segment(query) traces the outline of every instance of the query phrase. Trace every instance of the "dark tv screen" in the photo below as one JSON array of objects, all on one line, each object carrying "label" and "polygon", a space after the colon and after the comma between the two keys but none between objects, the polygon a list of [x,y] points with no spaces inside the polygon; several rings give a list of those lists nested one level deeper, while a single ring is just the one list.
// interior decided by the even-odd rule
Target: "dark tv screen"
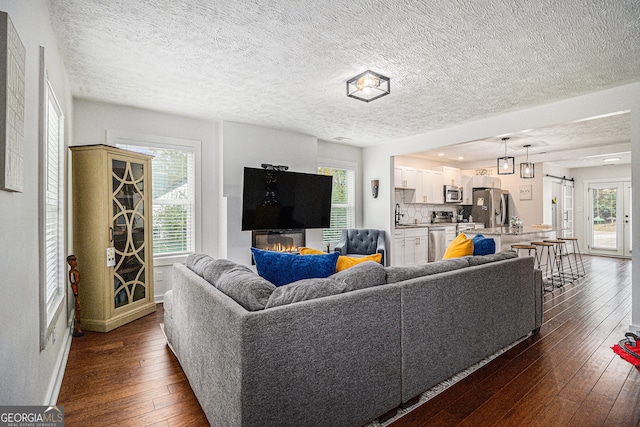
[{"label": "dark tv screen", "polygon": [[244,167],[244,173],[242,207],[242,230],[296,229],[319,228],[329,228],[330,222],[332,176],[251,168]]}]

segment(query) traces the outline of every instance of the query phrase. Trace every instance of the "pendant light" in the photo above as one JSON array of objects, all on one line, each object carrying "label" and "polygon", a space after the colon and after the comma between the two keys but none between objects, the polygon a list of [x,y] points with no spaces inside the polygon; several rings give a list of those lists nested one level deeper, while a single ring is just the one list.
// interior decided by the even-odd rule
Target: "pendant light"
[{"label": "pendant light", "polygon": [[507,157],[507,141],[509,140],[508,136],[501,139],[504,143],[505,151],[504,157],[497,158],[497,175],[503,175],[514,174],[515,170],[515,157]]},{"label": "pendant light", "polygon": [[524,179],[529,179],[534,178],[534,163],[528,161],[528,153],[529,147],[532,145],[524,145],[524,149],[525,147],[527,151],[526,158],[526,162],[524,163],[520,163],[520,177]]}]

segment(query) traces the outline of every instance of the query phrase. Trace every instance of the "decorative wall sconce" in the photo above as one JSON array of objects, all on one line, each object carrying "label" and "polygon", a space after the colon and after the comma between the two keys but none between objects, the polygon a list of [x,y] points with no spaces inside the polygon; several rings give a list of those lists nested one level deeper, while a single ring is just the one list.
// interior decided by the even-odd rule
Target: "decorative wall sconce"
[{"label": "decorative wall sconce", "polygon": [[369,70],[368,70],[350,79],[346,82],[347,96],[366,102],[372,101],[390,93],[390,78]]},{"label": "decorative wall sconce", "polygon": [[378,197],[379,185],[379,180],[372,180],[371,183],[371,189],[373,198],[377,198]]},{"label": "decorative wall sconce", "polygon": [[522,163],[520,163],[520,177],[524,179],[529,179],[534,178],[534,163],[529,162],[528,157],[528,150],[531,145],[524,145],[524,149],[525,147],[527,151],[526,158],[526,162]]},{"label": "decorative wall sconce", "polygon": [[507,157],[507,141],[509,140],[508,136],[501,139],[504,143],[505,151],[504,157],[497,158],[497,174],[500,175],[514,174],[515,170],[515,157]]}]

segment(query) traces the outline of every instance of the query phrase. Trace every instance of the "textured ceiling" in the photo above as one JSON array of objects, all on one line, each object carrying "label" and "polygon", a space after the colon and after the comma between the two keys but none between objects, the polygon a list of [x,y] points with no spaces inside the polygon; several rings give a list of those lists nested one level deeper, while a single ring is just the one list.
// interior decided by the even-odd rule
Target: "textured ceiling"
[{"label": "textured ceiling", "polygon": [[[628,111],[617,114],[543,128],[529,130],[512,134],[498,136],[488,139],[458,144],[412,155],[419,157],[455,165],[463,169],[480,168],[496,168],[496,158],[504,156],[505,145],[502,138],[507,137],[507,155],[515,157],[516,164],[525,161],[527,154],[525,145],[529,145],[529,159],[535,163],[546,162],[566,168],[605,166],[612,166],[631,163],[631,119]],[[617,156],[621,159],[614,162],[603,161]]]},{"label": "textured ceiling", "polygon": [[[52,23],[76,97],[208,119],[237,121],[301,132],[327,140],[339,137],[356,146],[369,146],[473,120],[640,80],[640,0],[432,0],[428,1],[386,0],[351,1],[247,0],[48,0]],[[369,68],[391,77],[391,94],[368,104],[346,97],[345,80]]]}]

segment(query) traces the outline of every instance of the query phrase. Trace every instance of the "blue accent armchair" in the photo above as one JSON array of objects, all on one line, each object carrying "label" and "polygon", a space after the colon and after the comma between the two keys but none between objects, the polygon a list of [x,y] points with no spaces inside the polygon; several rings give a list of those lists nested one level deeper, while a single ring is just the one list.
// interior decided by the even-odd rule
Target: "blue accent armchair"
[{"label": "blue accent armchair", "polygon": [[355,256],[364,256],[378,253],[382,254],[381,264],[386,266],[386,256],[385,231],[374,229],[343,229],[340,241],[335,247],[334,251],[338,252],[342,255]]}]

